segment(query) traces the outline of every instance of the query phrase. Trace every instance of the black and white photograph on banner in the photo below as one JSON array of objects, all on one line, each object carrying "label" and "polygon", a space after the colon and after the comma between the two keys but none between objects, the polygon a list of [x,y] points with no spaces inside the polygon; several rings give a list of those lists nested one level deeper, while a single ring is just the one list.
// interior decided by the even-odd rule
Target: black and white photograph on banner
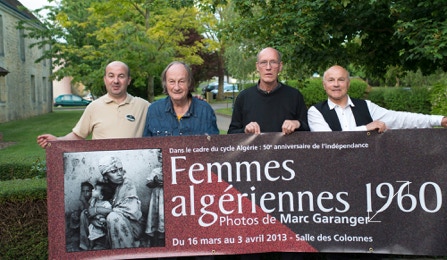
[{"label": "black and white photograph on banner", "polygon": [[139,149],[135,150],[124,150],[64,153],[63,157],[64,171],[64,197],[66,248],[66,252],[72,252],[94,250],[105,250],[122,248],[161,247],[165,245],[162,156],[162,149]]}]

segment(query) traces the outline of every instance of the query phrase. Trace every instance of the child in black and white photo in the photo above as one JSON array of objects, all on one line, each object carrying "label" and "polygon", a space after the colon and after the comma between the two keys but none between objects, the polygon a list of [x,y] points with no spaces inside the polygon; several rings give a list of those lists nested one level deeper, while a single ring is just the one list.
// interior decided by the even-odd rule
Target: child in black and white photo
[{"label": "child in black and white photo", "polygon": [[[107,232],[106,221],[106,216],[102,214],[97,214],[90,219],[89,232],[88,238],[90,241],[90,249],[107,249],[107,240],[106,236]],[[103,208],[112,209],[112,206],[109,200],[113,199],[114,191],[107,183],[97,182],[92,193],[92,197],[90,201],[90,208],[103,207]]]}]

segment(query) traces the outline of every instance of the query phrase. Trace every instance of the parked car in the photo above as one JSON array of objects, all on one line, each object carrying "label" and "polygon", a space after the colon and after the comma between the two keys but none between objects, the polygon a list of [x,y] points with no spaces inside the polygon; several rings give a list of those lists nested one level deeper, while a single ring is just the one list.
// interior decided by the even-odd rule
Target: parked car
[{"label": "parked car", "polygon": [[82,97],[72,94],[64,94],[60,95],[55,99],[54,106],[86,106],[92,102],[92,101],[84,99]]},{"label": "parked car", "polygon": [[218,88],[218,82],[212,82],[202,88],[202,94],[204,98],[206,98],[207,92],[211,92],[213,90]]},{"label": "parked car", "polygon": [[[224,83],[224,88],[223,86],[224,93],[234,93],[234,95],[238,95],[237,94],[235,94],[239,92],[238,88],[236,84],[232,84]],[[216,88],[210,91],[213,93],[213,98],[214,100],[217,96],[218,92],[218,88]],[[232,96],[227,96],[230,98],[232,98]]]}]

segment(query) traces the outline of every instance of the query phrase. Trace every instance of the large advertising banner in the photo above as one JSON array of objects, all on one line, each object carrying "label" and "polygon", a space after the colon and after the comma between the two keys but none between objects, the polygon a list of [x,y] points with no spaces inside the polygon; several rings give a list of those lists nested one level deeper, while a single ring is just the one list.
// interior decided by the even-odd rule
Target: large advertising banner
[{"label": "large advertising banner", "polygon": [[84,141],[55,141],[47,149],[49,237],[50,259],[91,259],[98,258],[119,259],[203,255],[224,255],[272,252],[328,252],[447,256],[447,131],[443,129],[424,129],[420,130],[389,130],[382,134],[374,132],[335,132],[321,133],[299,132],[285,136],[280,133],[253,135],[240,134],[236,135],[143,138]]}]

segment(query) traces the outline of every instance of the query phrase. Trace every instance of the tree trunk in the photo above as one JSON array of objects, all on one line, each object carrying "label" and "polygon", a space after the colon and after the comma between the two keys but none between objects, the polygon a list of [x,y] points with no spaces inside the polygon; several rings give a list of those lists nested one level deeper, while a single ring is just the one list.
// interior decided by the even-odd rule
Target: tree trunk
[{"label": "tree trunk", "polygon": [[223,100],[224,98],[224,79],[225,75],[224,60],[224,48],[222,47],[220,51],[218,53],[218,93],[216,97],[216,100]]},{"label": "tree trunk", "polygon": [[147,81],[147,89],[148,101],[152,103],[154,100],[154,77],[152,76],[148,76]]}]

